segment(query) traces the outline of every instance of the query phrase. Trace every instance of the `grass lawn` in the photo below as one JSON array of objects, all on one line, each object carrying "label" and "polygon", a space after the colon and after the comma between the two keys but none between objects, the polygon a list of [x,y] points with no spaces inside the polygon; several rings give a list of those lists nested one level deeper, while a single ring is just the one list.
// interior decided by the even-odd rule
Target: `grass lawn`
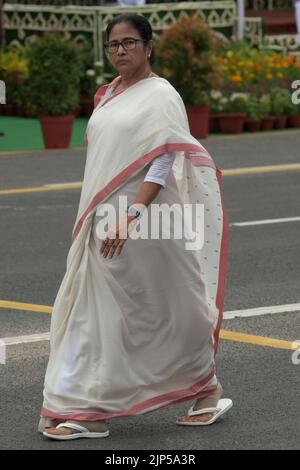
[{"label": "grass lawn", "polygon": [[[37,119],[16,117],[0,116],[0,133],[4,133],[4,135],[0,135],[0,151],[38,150],[39,149],[44,149],[43,140],[39,120]],[[70,147],[76,147],[85,146],[84,141],[84,136],[88,120],[87,118],[79,118],[73,121],[73,129]]]}]

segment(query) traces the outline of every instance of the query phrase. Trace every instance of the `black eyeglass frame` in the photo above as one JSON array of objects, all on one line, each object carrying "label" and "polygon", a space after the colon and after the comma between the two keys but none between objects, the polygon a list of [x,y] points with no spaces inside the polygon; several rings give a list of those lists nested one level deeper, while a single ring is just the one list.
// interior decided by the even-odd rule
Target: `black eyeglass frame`
[{"label": "black eyeglass frame", "polygon": [[[148,42],[145,40],[128,37],[129,38],[125,38],[121,41],[115,41],[113,45],[116,46],[116,50],[114,52],[110,51],[109,50],[110,43],[105,43],[104,46],[105,50],[109,53],[112,54],[117,53],[120,44],[121,44],[123,49],[126,50],[135,50],[136,48],[136,43],[140,41],[146,43]],[[135,41],[135,47],[132,49],[127,49],[125,48],[123,43],[128,40],[132,40]]]}]

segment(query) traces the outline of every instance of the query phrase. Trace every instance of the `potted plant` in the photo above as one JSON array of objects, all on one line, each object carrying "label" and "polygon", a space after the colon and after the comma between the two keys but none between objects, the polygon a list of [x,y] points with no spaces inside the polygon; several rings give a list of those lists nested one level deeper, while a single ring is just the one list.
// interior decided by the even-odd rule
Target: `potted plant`
[{"label": "potted plant", "polygon": [[216,56],[216,52],[222,41],[204,21],[199,18],[189,16],[181,19],[161,34],[156,45],[156,62],[155,71],[160,75],[167,79],[174,86],[181,96],[186,106],[189,122],[191,134],[197,138],[202,138],[206,137],[208,133],[209,113],[209,94],[211,90],[220,86],[221,82],[221,67]]},{"label": "potted plant", "polygon": [[270,93],[271,105],[271,114],[275,117],[274,124],[274,129],[282,129],[286,127],[287,121],[287,113],[290,101],[291,101],[290,94],[287,89],[273,88]]},{"label": "potted plant", "polygon": [[260,109],[262,118],[261,129],[261,130],[265,131],[268,130],[272,130],[274,125],[275,117],[271,115],[271,100],[270,95],[266,94],[265,94],[260,97],[259,104]]},{"label": "potted plant", "polygon": [[47,33],[32,44],[29,50],[29,75],[28,90],[32,109],[39,116],[45,145],[46,148],[65,148],[69,146],[71,138],[74,116],[73,112],[79,106],[79,86],[82,73],[82,64],[77,46],[72,42],[66,39],[64,35],[56,33]]},{"label": "potted plant", "polygon": [[246,116],[247,104],[248,96],[244,93],[234,93],[228,97],[221,99],[222,110],[219,116],[219,124],[221,132],[226,133],[230,133],[237,134],[241,133],[243,129]]},{"label": "potted plant", "polygon": [[108,81],[104,78],[103,69],[105,64],[101,61],[94,61],[94,50],[88,42],[85,42],[80,45],[79,49],[84,72],[81,78],[80,83],[80,115],[87,117],[90,117],[93,111],[94,107],[94,96],[96,92],[99,87]]},{"label": "potted plant", "polygon": [[94,96],[96,92],[99,87],[107,82],[107,81],[102,74],[103,63],[99,61],[94,63],[93,68],[90,68],[85,71],[85,88],[84,86],[85,93],[81,97],[81,102],[82,114],[87,117],[90,117],[93,111],[94,107]]},{"label": "potted plant", "polygon": [[210,103],[209,124],[209,133],[218,132],[220,132],[219,121],[219,114],[222,110],[223,108],[222,103],[223,95],[221,91],[219,90],[211,90],[210,95]]},{"label": "potted plant", "polygon": [[288,118],[287,123],[289,127],[294,128],[299,128],[300,126],[300,103],[293,103],[291,97],[287,107],[287,114]]},{"label": "potted plant", "polygon": [[24,84],[28,75],[28,61],[23,50],[15,51],[0,51],[0,78],[4,81],[6,86],[7,104],[3,106],[3,114],[10,115],[21,115],[22,113]]},{"label": "potted plant", "polygon": [[251,96],[250,96],[246,103],[246,117],[245,124],[244,126],[246,131],[255,132],[259,131],[261,126],[261,111],[258,98],[254,95],[253,95]]}]

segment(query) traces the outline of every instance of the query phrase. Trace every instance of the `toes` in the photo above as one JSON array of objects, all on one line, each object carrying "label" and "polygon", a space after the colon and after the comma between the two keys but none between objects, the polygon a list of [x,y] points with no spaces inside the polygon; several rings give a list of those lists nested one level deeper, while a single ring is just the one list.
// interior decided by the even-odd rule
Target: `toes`
[{"label": "toes", "polygon": [[177,422],[191,422],[198,421],[205,422],[210,420],[213,416],[213,414],[211,413],[204,413],[206,414],[191,416],[185,416],[178,418]]},{"label": "toes", "polygon": [[187,417],[179,417],[177,421],[181,422],[185,421]]},{"label": "toes", "polygon": [[72,430],[71,429],[60,427],[62,428],[46,428],[46,432],[49,434],[58,435],[68,435],[73,434]]}]

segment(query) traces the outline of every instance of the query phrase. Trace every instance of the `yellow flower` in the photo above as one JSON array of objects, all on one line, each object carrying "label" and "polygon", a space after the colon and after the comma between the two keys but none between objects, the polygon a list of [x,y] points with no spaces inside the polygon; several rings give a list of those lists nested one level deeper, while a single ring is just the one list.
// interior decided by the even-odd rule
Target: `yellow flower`
[{"label": "yellow flower", "polygon": [[163,75],[167,78],[171,77],[172,73],[172,72],[169,68],[165,67],[164,67],[162,71]]}]

